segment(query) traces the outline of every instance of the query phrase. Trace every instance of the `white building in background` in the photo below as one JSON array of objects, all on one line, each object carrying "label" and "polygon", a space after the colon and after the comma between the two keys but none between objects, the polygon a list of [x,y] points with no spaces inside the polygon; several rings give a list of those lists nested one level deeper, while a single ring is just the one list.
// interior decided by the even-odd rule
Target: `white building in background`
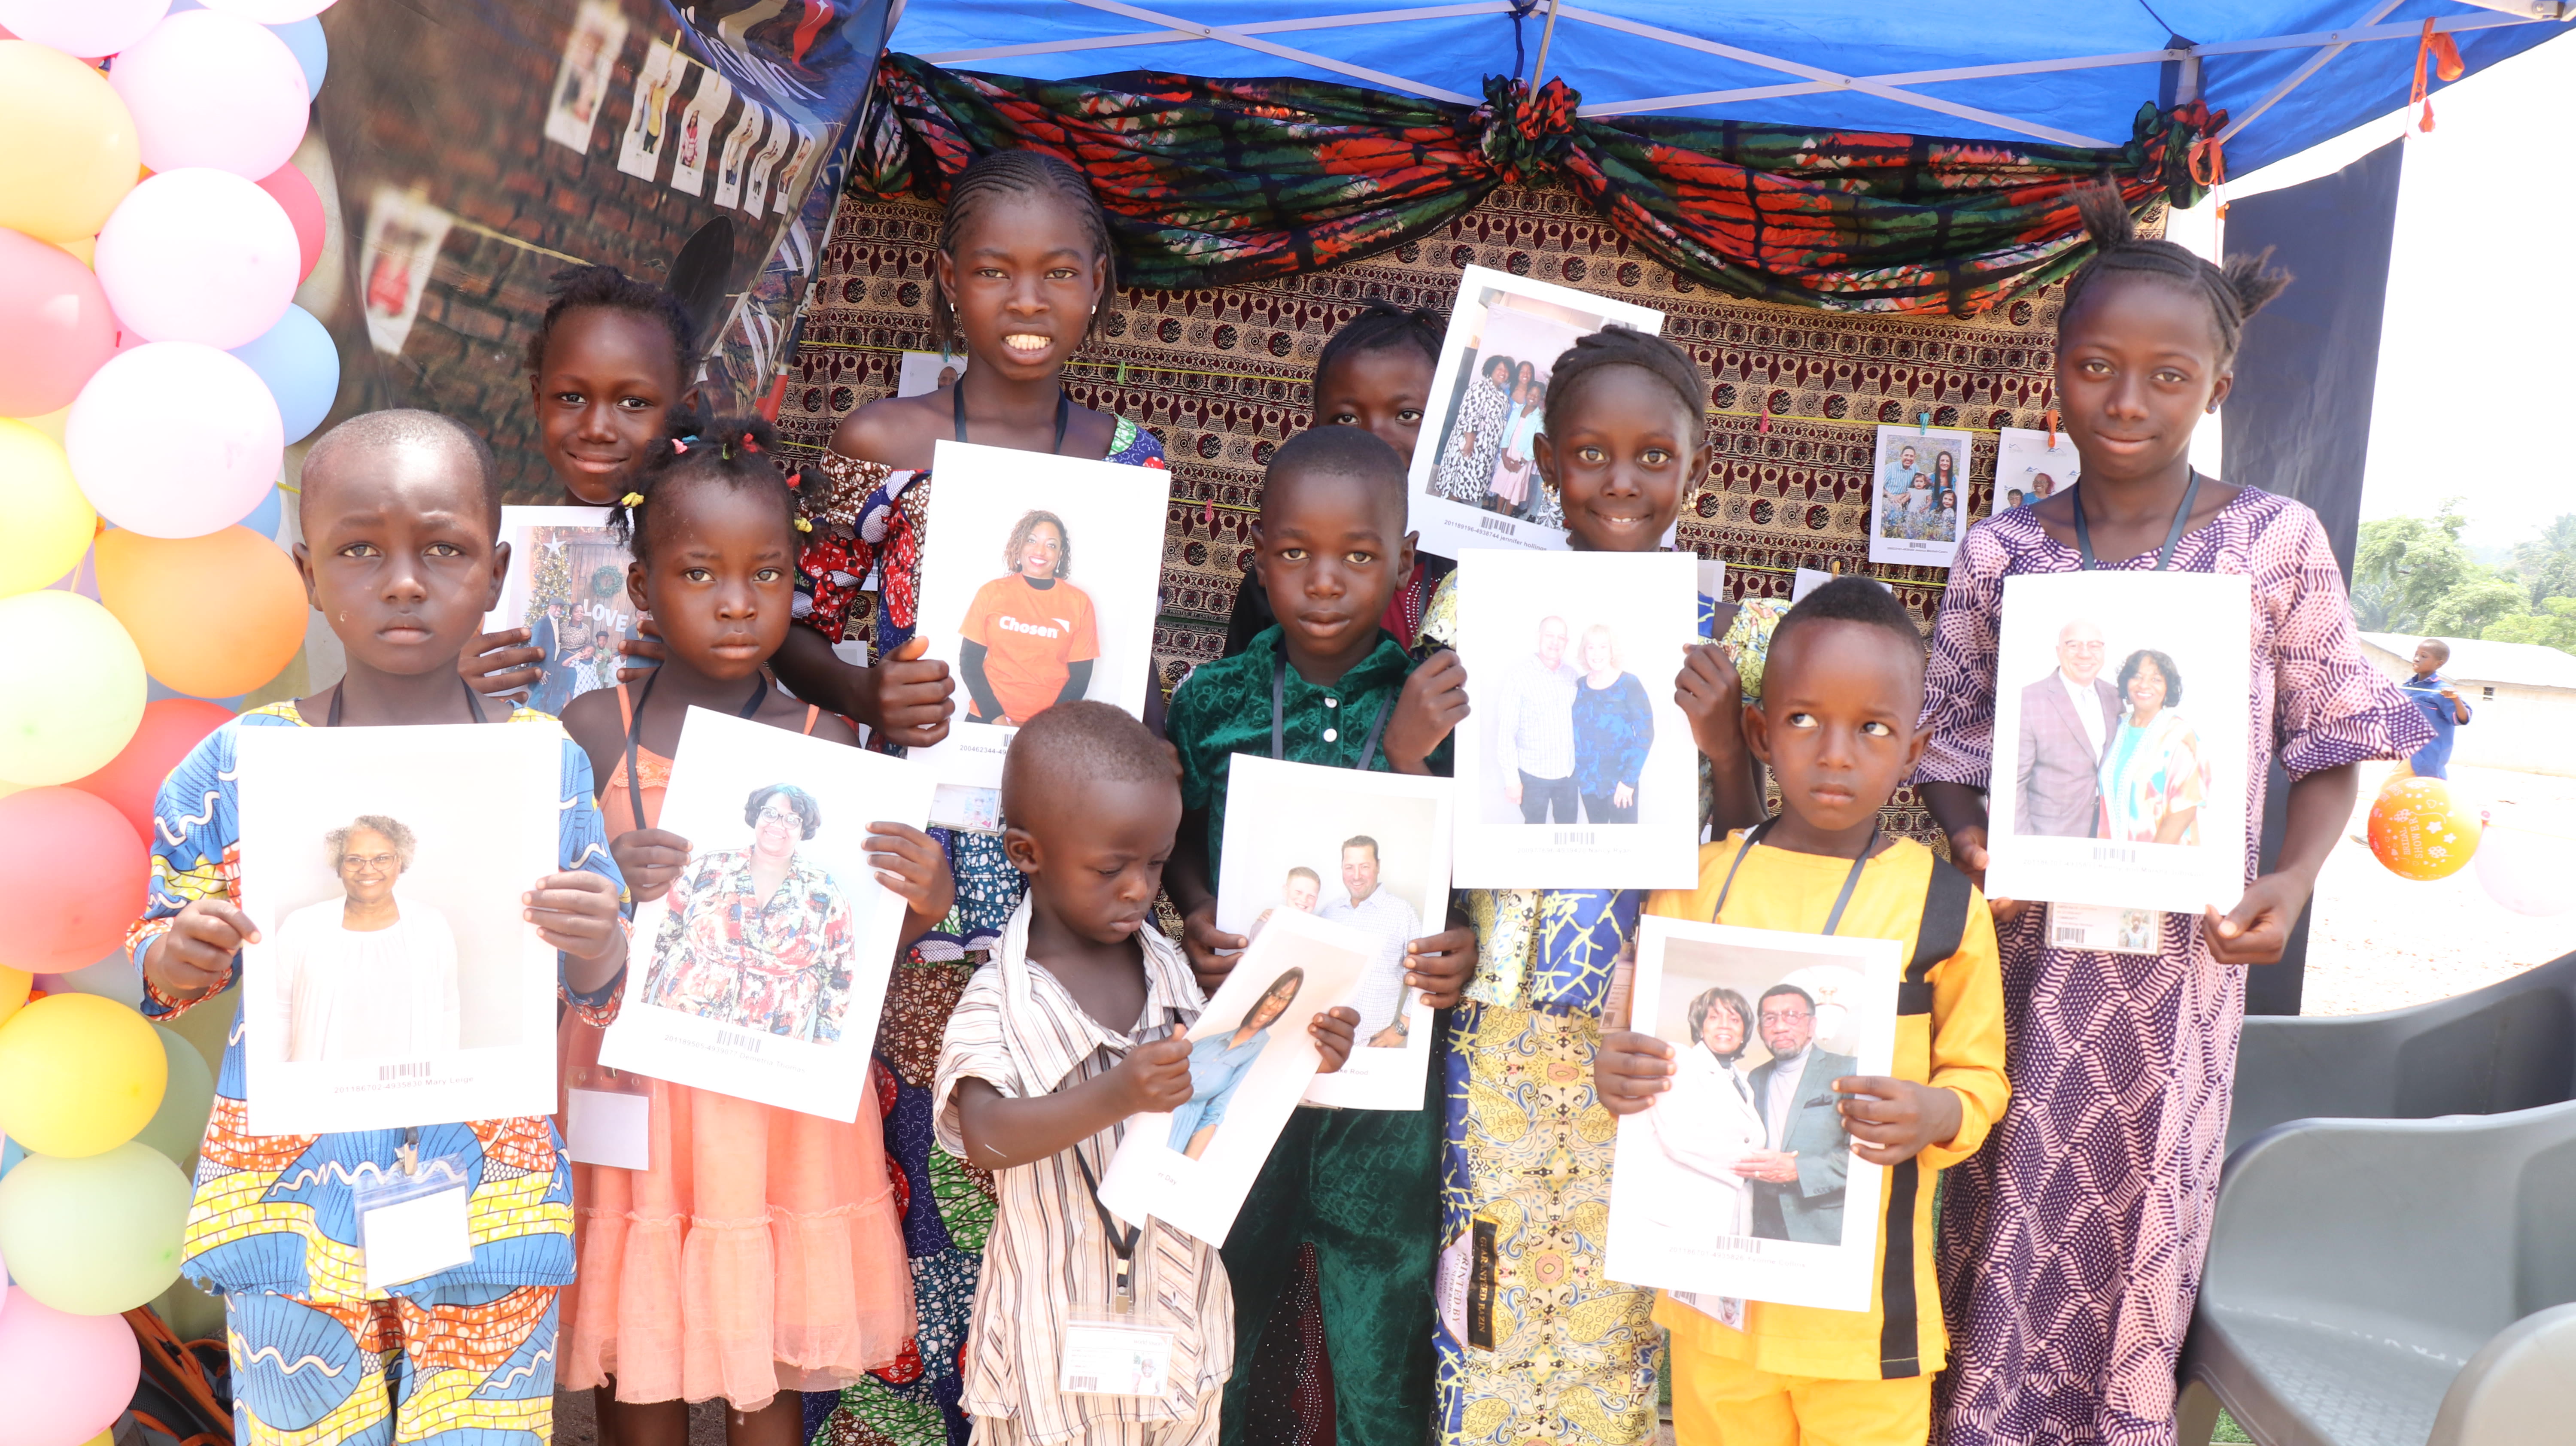
[{"label": "white building in background", "polygon": [[[2576,656],[2540,645],[2446,638],[2452,656],[2441,671],[2473,709],[2472,723],[2456,732],[2453,763],[2562,776],[2576,776]],[[2387,676],[2401,680],[2411,676],[2413,655],[2420,636],[2366,632],[2359,634],[2365,656]]]}]

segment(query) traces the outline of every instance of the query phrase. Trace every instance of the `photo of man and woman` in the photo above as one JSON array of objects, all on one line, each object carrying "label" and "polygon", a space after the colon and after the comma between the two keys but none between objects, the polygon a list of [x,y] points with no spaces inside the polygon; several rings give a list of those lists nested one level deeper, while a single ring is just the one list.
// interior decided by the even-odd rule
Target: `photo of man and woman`
[{"label": "photo of man and woman", "polygon": [[1988,885],[2001,897],[2151,909],[2199,909],[2204,901],[2227,905],[2241,890],[2248,589],[2243,577],[2095,571],[2009,578],[2000,640],[1990,834],[1995,864]]},{"label": "photo of man and woman", "polygon": [[572,506],[504,506],[501,537],[512,549],[511,565],[499,604],[484,618],[485,631],[529,628],[529,645],[542,650],[542,675],[528,699],[530,707],[559,716],[573,698],[596,689],[614,687],[625,658],[619,644],[638,637],[641,611],[628,592],[629,550],[609,532],[604,509]]},{"label": "photo of man and woman", "polygon": [[1632,1026],[1675,1044],[1679,1067],[1669,1090],[1642,1112],[1622,1119],[1611,1202],[1609,1270],[1618,1278],[1736,1297],[1833,1306],[1822,1297],[1854,1293],[1865,1303],[1882,1171],[1854,1158],[1832,1082],[1850,1076],[1886,1074],[1892,1062],[1899,955],[1893,941],[1796,935],[1649,916],[1641,929]]},{"label": "photo of man and woman", "polygon": [[251,1122],[262,1134],[368,1129],[409,1120],[482,1118],[552,1110],[556,954],[522,920],[521,896],[532,880],[555,871],[558,827],[551,791],[559,781],[560,741],[538,730],[457,725],[388,729],[243,729],[239,744],[244,907],[260,930],[245,950],[244,1013]]},{"label": "photo of man and woman", "polygon": [[1436,370],[1435,415],[1426,418],[1408,477],[1411,500],[1409,521],[1424,551],[1453,558],[1461,548],[1502,546],[1552,550],[1566,547],[1562,509],[1540,479],[1535,450],[1554,362],[1580,338],[1614,321],[1648,333],[1661,331],[1661,313],[1489,268],[1465,267]]},{"label": "photo of man and woman", "polygon": [[1876,462],[1872,472],[1870,560],[1874,562],[1948,567],[1965,528],[1971,434],[1953,429],[1882,425],[1877,428]]},{"label": "photo of man and woman", "polygon": [[1446,927],[1453,824],[1451,780],[1325,767],[1239,754],[1232,760],[1218,902],[1218,928],[1257,939],[1281,913],[1299,913],[1350,926],[1372,939],[1370,962],[1349,1004],[1360,1014],[1351,1058],[1339,1072],[1316,1076],[1306,1102],[1345,1108],[1419,1109],[1431,1051],[1432,1011],[1403,983],[1407,946]]},{"label": "photo of man and woman", "polygon": [[880,882],[866,845],[874,822],[926,824],[932,784],[925,772],[892,757],[766,726],[731,714],[692,708],[685,718],[657,826],[686,840],[687,860],[663,894],[635,905],[633,954],[619,1015],[601,1041],[600,1064],[847,1123],[872,1098],[866,1071],[906,905]]}]

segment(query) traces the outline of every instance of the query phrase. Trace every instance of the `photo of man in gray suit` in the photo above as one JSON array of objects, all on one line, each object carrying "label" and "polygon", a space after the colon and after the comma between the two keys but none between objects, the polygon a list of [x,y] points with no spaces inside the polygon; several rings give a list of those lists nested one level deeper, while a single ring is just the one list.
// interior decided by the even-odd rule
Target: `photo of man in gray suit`
[{"label": "photo of man in gray suit", "polygon": [[2100,676],[2106,656],[2103,630],[2096,622],[2078,618],[2062,625],[2056,645],[2058,668],[2023,689],[2019,725],[2014,833],[2066,837],[2095,837],[2100,827],[2100,771],[2120,718],[2119,692]]},{"label": "photo of man in gray suit", "polygon": [[1734,1169],[1753,1182],[1751,1233],[1758,1238],[1837,1246],[1842,1243],[1844,1202],[1851,1147],[1832,1086],[1834,1080],[1859,1073],[1857,1058],[1814,1048],[1815,1004],[1808,992],[1794,985],[1778,983],[1762,994],[1757,1006],[1757,1029],[1772,1058],[1752,1071],[1748,1082],[1756,1108],[1763,1118],[1768,1149],[1748,1151]]}]

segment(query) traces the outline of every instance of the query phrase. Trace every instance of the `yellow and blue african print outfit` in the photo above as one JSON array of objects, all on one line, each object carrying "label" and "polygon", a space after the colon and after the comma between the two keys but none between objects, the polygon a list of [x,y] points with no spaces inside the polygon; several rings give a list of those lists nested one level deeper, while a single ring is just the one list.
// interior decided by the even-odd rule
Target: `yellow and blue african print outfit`
[{"label": "yellow and blue african print outfit", "polygon": [[[557,1289],[573,1277],[571,1177],[551,1119],[540,1116],[421,1126],[420,1158],[459,1157],[467,1164],[470,1262],[372,1297],[366,1292],[351,1185],[396,1167],[405,1130],[257,1136],[247,1128],[243,1028],[237,999],[183,1241],[183,1271],[226,1300],[238,1442],[324,1446],[429,1441],[451,1432],[475,1432],[474,1446],[550,1440]],[[219,728],[182,759],[158,794],[148,909],[126,940],[135,963],[190,901],[215,896],[239,904],[239,825],[235,745],[241,728],[307,726],[290,702],[263,707]],[[596,872],[624,891],[595,806],[587,756],[564,739],[559,794],[561,868]],[[622,974],[591,995],[563,994],[585,1018],[603,1025],[614,1018]],[[145,986],[144,1014],[164,1020],[221,994],[178,1003]],[[560,728],[551,716],[522,707],[509,721]],[[224,989],[239,981],[238,956]]]},{"label": "yellow and blue african print outfit", "polygon": [[[1623,1446],[1655,1435],[1660,1337],[1651,1319],[1654,1291],[1612,1283],[1602,1272],[1615,1122],[1594,1096],[1592,1079],[1613,972],[1634,941],[1644,890],[1459,890],[1479,942],[1479,971],[1454,1015],[1446,1078],[1442,1171],[1438,1415],[1443,1446],[1544,1440]],[[1779,604],[1747,599],[1724,635],[1748,697],[1757,695]],[[1422,645],[1445,646],[1455,638],[1456,592],[1453,575],[1426,609]],[[1699,598],[1699,633],[1713,634],[1717,604]],[[1701,817],[1709,812],[1709,779],[1702,760]]]}]

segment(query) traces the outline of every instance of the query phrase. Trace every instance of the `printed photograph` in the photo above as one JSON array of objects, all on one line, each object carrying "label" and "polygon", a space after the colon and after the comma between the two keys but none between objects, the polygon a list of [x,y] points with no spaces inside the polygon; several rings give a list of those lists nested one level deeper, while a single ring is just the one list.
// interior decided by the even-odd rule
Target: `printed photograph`
[{"label": "printed photograph", "polygon": [[1331,768],[1239,754],[1231,762],[1217,911],[1218,928],[1257,939],[1277,914],[1294,911],[1349,925],[1371,936],[1374,951],[1352,1004],[1360,1015],[1353,1056],[1340,1072],[1316,1076],[1306,1102],[1342,1108],[1421,1109],[1433,1027],[1432,1011],[1403,982],[1406,946],[1445,927],[1453,824],[1452,780]]},{"label": "printed photograph", "polygon": [[1965,528],[1972,436],[1961,430],[1890,425],[1877,427],[1870,537],[1870,562],[1949,567]]},{"label": "printed photograph", "polygon": [[723,142],[715,187],[710,199],[718,207],[737,209],[742,208],[744,179],[754,148],[760,145],[770,123],[770,112],[746,94],[736,117]]},{"label": "printed photograph", "polygon": [[2174,573],[2093,571],[2007,579],[1998,656],[1989,886],[2001,897],[2159,910],[2232,905],[2242,888],[2247,759],[2249,590],[2245,578]]},{"label": "printed photograph", "polygon": [[1811,936],[1649,917],[1640,929],[1633,1026],[1675,1046],[1678,1069],[1671,1088],[1644,1112],[1622,1119],[1611,1201],[1609,1270],[1615,1278],[1728,1296],[1848,1309],[1866,1308],[1882,1171],[1853,1156],[1832,1081],[1852,1075],[1885,1075],[1891,1068],[1900,955],[1894,941]]},{"label": "printed photograph", "polygon": [[380,353],[400,355],[454,218],[428,202],[423,194],[383,186],[377,189],[370,204],[360,260],[363,311],[371,343]]},{"label": "printed photograph", "polygon": [[940,783],[998,790],[1003,756],[1017,727],[1059,701],[1107,701],[1142,717],[1151,676],[1152,626],[1160,588],[1163,517],[1170,497],[1168,471],[942,441],[935,451],[939,470],[921,572],[918,634],[928,640],[926,656],[949,663],[958,681],[958,715],[947,740],[909,756],[929,763]]},{"label": "printed photograph", "polygon": [[626,587],[630,554],[607,528],[605,508],[507,505],[502,511],[502,539],[512,547],[512,560],[500,603],[484,620],[485,631],[527,626],[533,646],[544,650],[543,677],[530,692],[529,707],[558,716],[573,698],[597,688],[614,688],[623,658],[619,643],[637,637],[641,612]]},{"label": "printed photograph", "polygon": [[1377,949],[1374,939],[1358,927],[1289,908],[1273,914],[1190,1029],[1192,1098],[1172,1113],[1134,1116],[1099,1186],[1100,1203],[1126,1221],[1156,1217],[1212,1244],[1222,1244],[1269,1152],[1322,1063],[1307,1027],[1317,1012],[1351,1003]]},{"label": "printed photograph", "polygon": [[2078,478],[2080,459],[2070,438],[2063,432],[2004,427],[1999,436],[1993,507],[1995,511],[2034,504],[2071,486]]},{"label": "printed photograph", "polygon": [[971,359],[964,351],[952,354],[929,351],[906,351],[901,354],[896,395],[903,396],[923,395],[954,384],[964,373]]},{"label": "printed photograph", "polygon": [[248,729],[239,744],[244,904],[262,938],[245,950],[244,1007],[251,1126],[261,1133],[303,1133],[548,1112],[553,1108],[553,1027],[558,957],[522,919],[521,893],[559,863],[560,736],[547,729],[454,725],[397,729]]},{"label": "printed photograph", "polygon": [[674,166],[670,182],[671,188],[693,196],[704,195],[714,153],[716,134],[733,98],[732,85],[713,69],[702,69],[696,90],[678,122]]},{"label": "printed photograph", "polygon": [[544,133],[548,139],[586,154],[594,135],[599,110],[607,95],[613,69],[631,22],[611,0],[583,0],[575,16],[552,91]]},{"label": "printed photograph", "polygon": [[846,1122],[869,1100],[868,1062],[905,907],[878,882],[865,856],[870,823],[882,820],[925,827],[931,784],[921,771],[891,757],[795,734],[708,709],[691,709],[684,722],[659,825],[689,840],[689,860],[664,895],[636,906],[635,949],[620,1016],[603,1039],[601,1064]]},{"label": "printed photograph", "polygon": [[701,68],[665,42],[652,43],[637,73],[633,104],[620,149],[618,171],[653,180],[670,148],[672,103],[691,72]]},{"label": "printed photograph", "polygon": [[1684,647],[1696,639],[1695,559],[1689,554],[1536,554],[1479,549],[1460,559],[1458,647],[1473,711],[1457,735],[1456,774],[1462,794],[1457,843],[1457,882],[1470,887],[1687,887],[1694,873],[1697,838],[1696,749],[1672,692]]},{"label": "printed photograph", "polygon": [[1659,334],[1664,319],[1659,312],[1497,270],[1465,267],[1438,363],[1433,409],[1410,467],[1410,521],[1425,551],[1455,558],[1461,549],[1485,546],[1559,551],[1565,547],[1562,509],[1538,478],[1534,449],[1554,362],[1581,337],[1613,322]]}]

